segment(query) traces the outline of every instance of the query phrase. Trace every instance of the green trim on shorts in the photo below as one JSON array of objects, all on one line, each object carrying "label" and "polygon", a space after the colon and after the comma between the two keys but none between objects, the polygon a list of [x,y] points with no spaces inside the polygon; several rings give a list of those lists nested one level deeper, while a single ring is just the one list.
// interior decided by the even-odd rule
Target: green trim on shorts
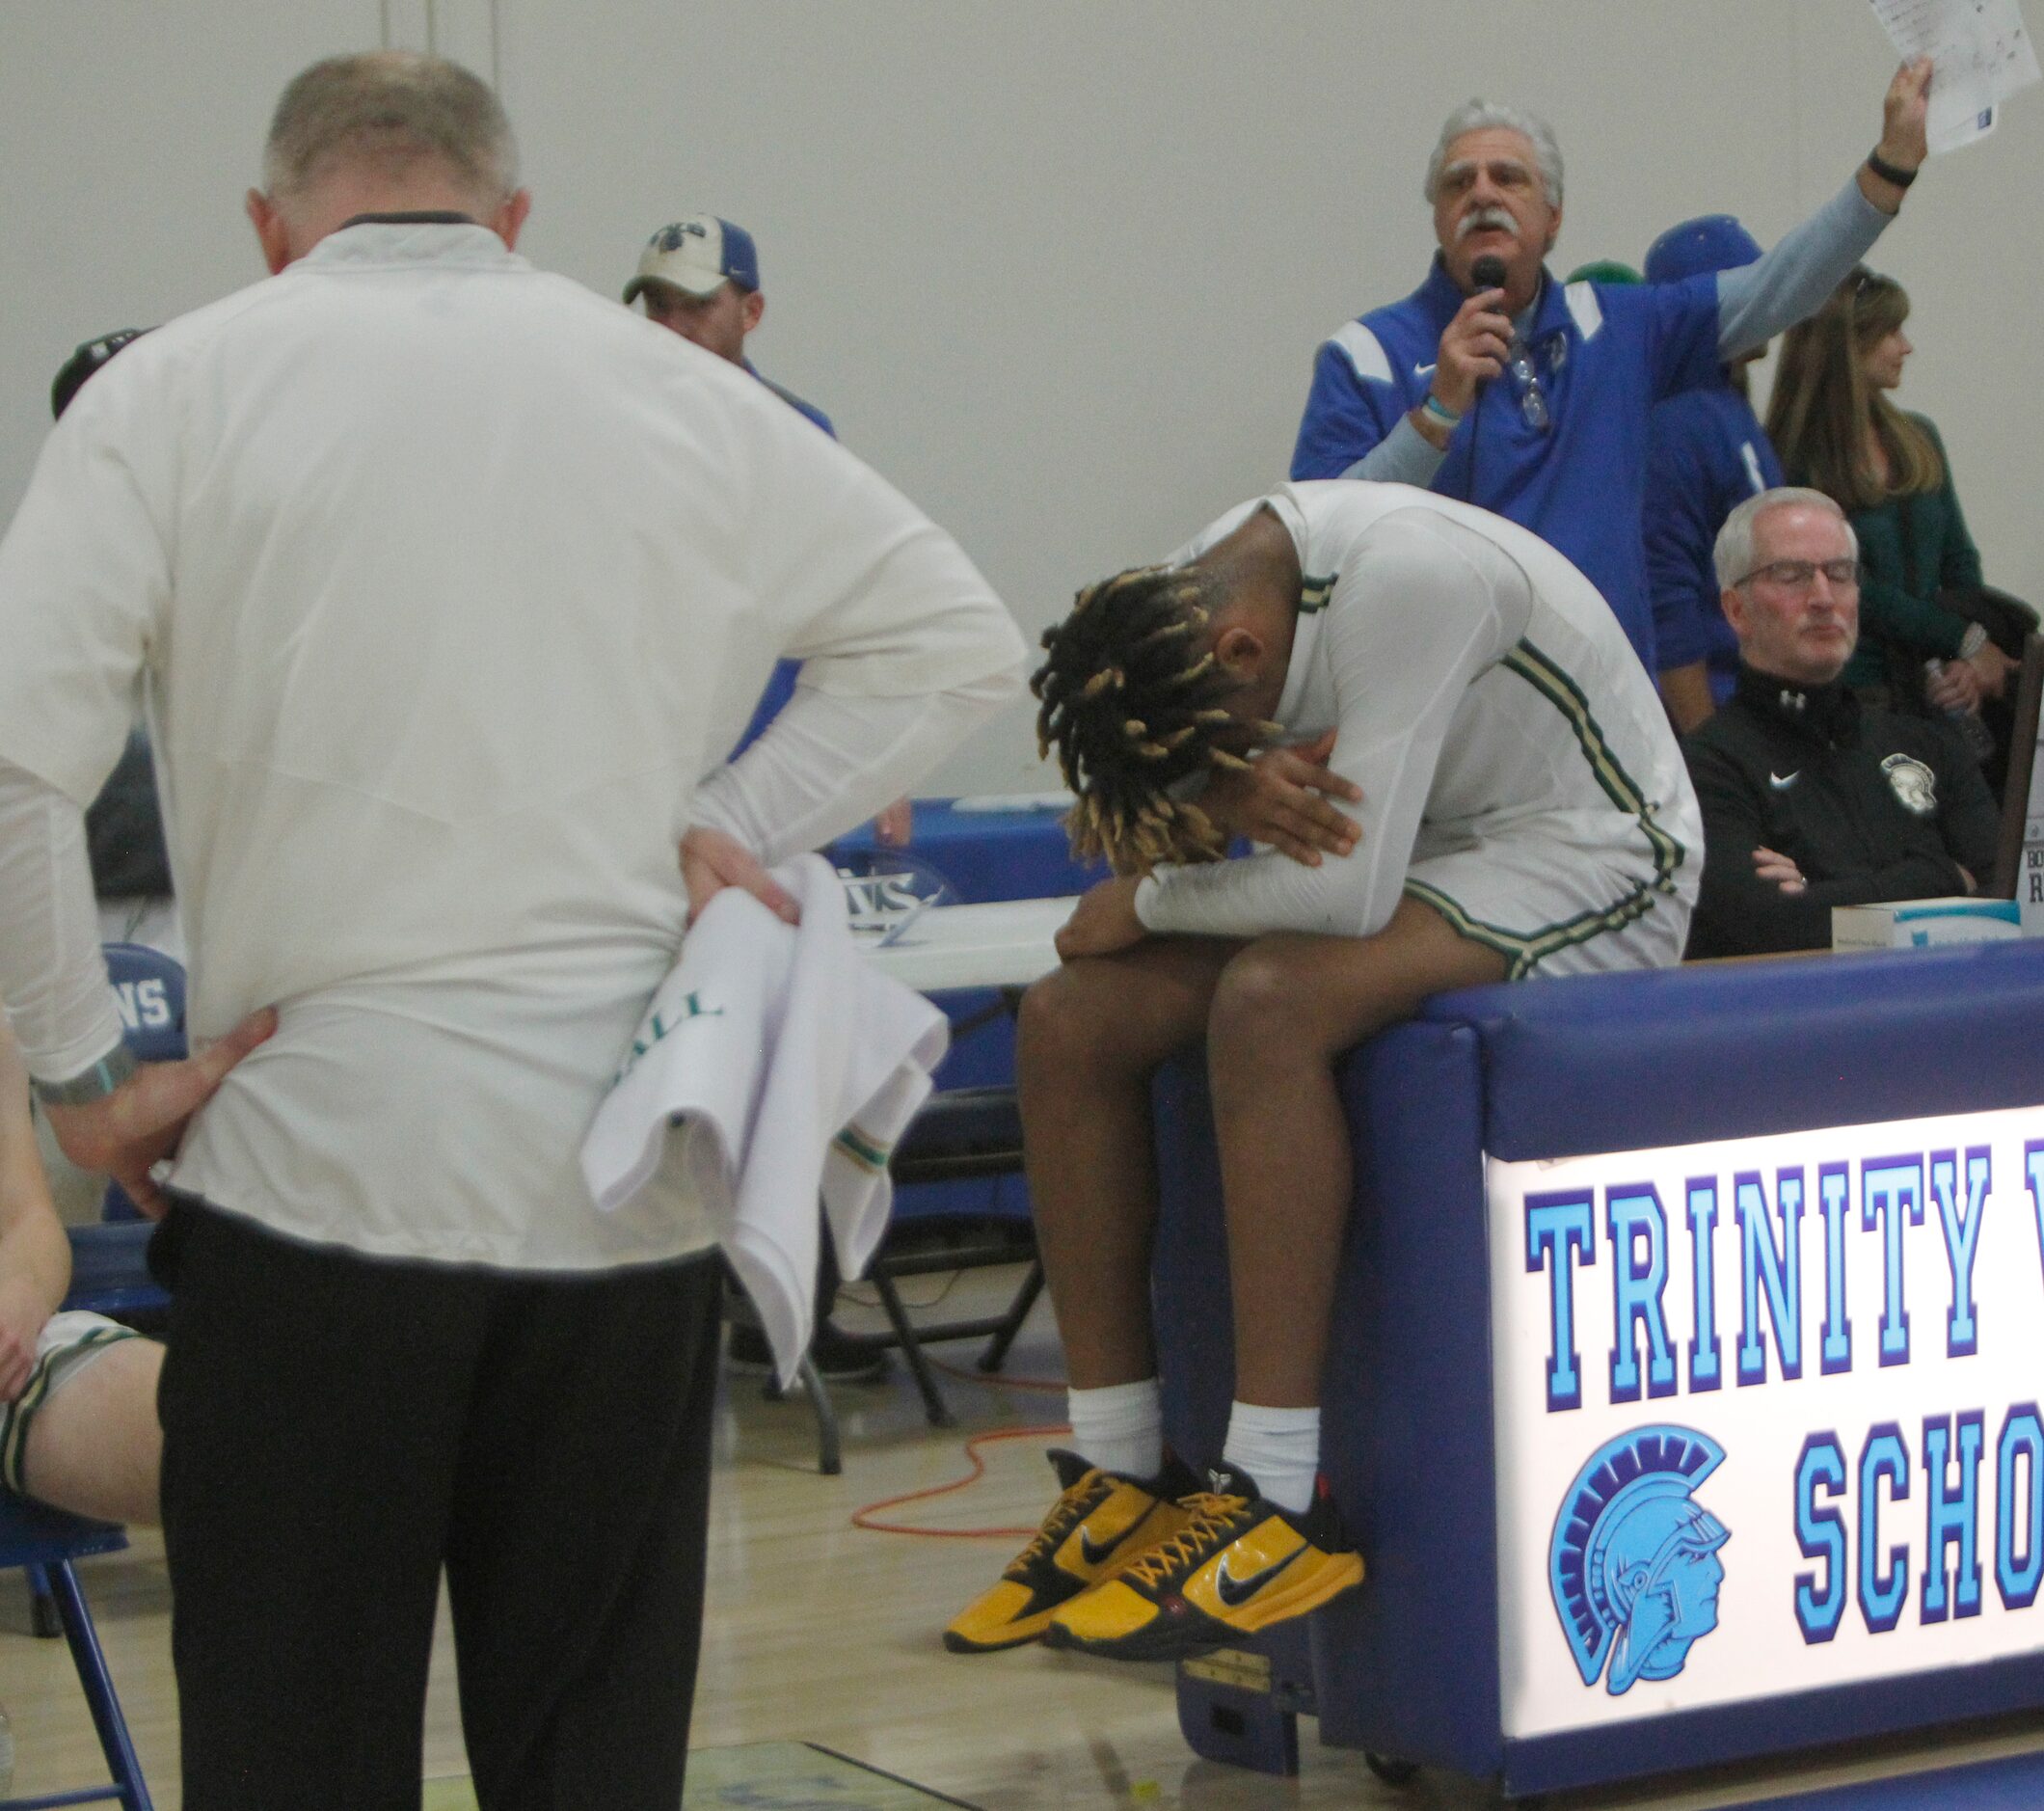
[{"label": "green trim on shorts", "polygon": [[52,1392],[57,1379],[79,1358],[91,1351],[140,1337],[134,1329],[117,1325],[91,1328],[83,1338],[53,1349],[40,1357],[19,1395],[11,1403],[0,1403],[0,1483],[17,1496],[28,1497],[24,1476],[26,1444],[36,1416]]},{"label": "green trim on shorts", "polygon": [[1654,889],[1664,892],[1674,891],[1673,876],[1686,858],[1686,846],[1654,821],[1651,804],[1610,747],[1589,708],[1588,699],[1568,672],[1529,641],[1521,640],[1504,659],[1503,664],[1535,687],[1567,719],[1598,783],[1614,803],[1636,819],[1654,855]]},{"label": "green trim on shorts", "polygon": [[1615,906],[1590,910],[1526,934],[1478,920],[1449,895],[1423,881],[1408,878],[1403,891],[1438,910],[1459,935],[1500,953],[1508,959],[1507,980],[1521,980],[1538,962],[1565,948],[1621,929],[1651,912],[1655,904],[1653,888],[1643,882],[1633,888]]},{"label": "green trim on shorts", "polygon": [[1686,846],[1654,822],[1649,801],[1607,743],[1583,692],[1568,673],[1533,644],[1522,639],[1501,662],[1536,689],[1568,721],[1601,791],[1638,824],[1654,855],[1654,879],[1637,883],[1610,906],[1588,910],[1524,933],[1478,920],[1449,895],[1423,881],[1408,879],[1404,891],[1437,909],[1459,934],[1507,957],[1509,980],[1520,980],[1549,955],[1634,923],[1654,908],[1654,894],[1674,892],[1674,876],[1686,858]]}]

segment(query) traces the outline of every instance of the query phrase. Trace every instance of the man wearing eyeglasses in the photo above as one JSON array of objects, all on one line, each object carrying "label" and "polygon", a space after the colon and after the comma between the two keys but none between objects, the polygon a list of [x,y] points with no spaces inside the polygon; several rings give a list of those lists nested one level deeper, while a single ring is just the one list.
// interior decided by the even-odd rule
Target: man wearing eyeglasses
[{"label": "man wearing eyeglasses", "polygon": [[1999,813],[1971,752],[1948,723],[1866,707],[1839,681],[1858,635],[1859,589],[1856,538],[1835,500],[1815,490],[1781,487],[1745,500],[1730,514],[1713,548],[1724,613],[1739,642],[1740,667],[1733,697],[1683,744],[1705,823],[1706,867],[1687,949],[1689,959],[1829,947],[1832,906],[1973,894],[1995,859]]},{"label": "man wearing eyeglasses", "polygon": [[1563,224],[1563,163],[1551,127],[1532,114],[1473,99],[1448,116],[1423,181],[1439,249],[1426,281],[1410,296],[1344,326],[1321,346],[1291,466],[1293,478],[1351,477],[1406,482],[1478,504],[1531,529],[1566,554],[1601,591],[1650,672],[1658,670],[1641,534],[1650,410],[1664,397],[1717,381],[1721,365],[1813,312],[1894,217],[1924,156],[1929,61],[1898,69],[1885,96],[1882,138],[1842,191],[1753,265],[1666,284],[1559,284],[1543,263]]}]

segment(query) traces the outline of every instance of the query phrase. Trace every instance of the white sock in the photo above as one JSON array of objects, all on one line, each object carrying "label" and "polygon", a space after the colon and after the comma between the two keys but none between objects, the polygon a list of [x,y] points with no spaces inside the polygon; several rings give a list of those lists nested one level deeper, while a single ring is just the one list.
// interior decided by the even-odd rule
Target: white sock
[{"label": "white sock", "polygon": [[1091,1466],[1128,1477],[1146,1480],[1155,1477],[1163,1466],[1162,1398],[1156,1376],[1131,1383],[1098,1388],[1068,1390],[1068,1417],[1073,1430],[1072,1448]]},{"label": "white sock", "polygon": [[1303,1513],[1311,1505],[1319,1468],[1321,1415],[1320,1408],[1280,1408],[1249,1404],[1238,1399],[1233,1402],[1224,1450],[1224,1464],[1239,1467],[1252,1478],[1265,1500],[1294,1513]]}]

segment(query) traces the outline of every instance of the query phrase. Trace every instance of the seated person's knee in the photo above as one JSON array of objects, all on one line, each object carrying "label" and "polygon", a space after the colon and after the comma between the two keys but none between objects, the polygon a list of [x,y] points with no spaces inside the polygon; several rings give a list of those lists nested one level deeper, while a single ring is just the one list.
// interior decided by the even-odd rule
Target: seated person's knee
[{"label": "seated person's knee", "polygon": [[1279,940],[1265,938],[1250,943],[1224,968],[1209,1010],[1207,1034],[1210,1061],[1229,1068],[1271,1067],[1274,1060],[1293,1060],[1315,1049],[1316,1000],[1307,976]]},{"label": "seated person's knee", "polygon": [[1046,1081],[1111,1062],[1114,1056],[1113,1018],[1109,990],[1101,987],[1092,963],[1062,966],[1029,987],[1017,1014],[1016,1052],[1018,1070]]}]

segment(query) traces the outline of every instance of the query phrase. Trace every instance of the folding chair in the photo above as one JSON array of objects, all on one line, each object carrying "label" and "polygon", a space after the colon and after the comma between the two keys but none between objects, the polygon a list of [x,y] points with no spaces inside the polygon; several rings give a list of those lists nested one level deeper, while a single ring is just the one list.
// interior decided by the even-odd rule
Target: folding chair
[{"label": "folding chair", "polygon": [[[1041,1257],[1033,1256],[1029,1270],[1007,1309],[999,1314],[917,1323],[909,1318],[896,1284],[901,1278],[1009,1263],[1016,1258],[1014,1243],[1000,1239],[933,1251],[889,1251],[900,1229],[920,1217],[898,1206],[896,1222],[868,1273],[892,1329],[891,1335],[874,1336],[876,1342],[899,1345],[920,1390],[930,1425],[947,1426],[955,1422],[923,1349],[928,1343],[985,1337],[988,1342],[977,1364],[982,1372],[996,1373],[1045,1283]],[[1022,1135],[1015,1090],[1010,1084],[953,1089],[932,1095],[895,1150],[889,1169],[897,1186],[1021,1176]],[[986,1219],[1012,1219],[1028,1226],[1027,1199],[1017,1189],[1015,1208],[990,1203]]]},{"label": "folding chair", "polygon": [[126,1536],[119,1527],[80,1518],[24,1501],[0,1488],[0,1568],[26,1567],[32,1581],[53,1598],[112,1778],[110,1785],[0,1801],[0,1811],[17,1811],[113,1800],[131,1811],[153,1811],[151,1801],[73,1562],[82,1557],[125,1549]]}]

